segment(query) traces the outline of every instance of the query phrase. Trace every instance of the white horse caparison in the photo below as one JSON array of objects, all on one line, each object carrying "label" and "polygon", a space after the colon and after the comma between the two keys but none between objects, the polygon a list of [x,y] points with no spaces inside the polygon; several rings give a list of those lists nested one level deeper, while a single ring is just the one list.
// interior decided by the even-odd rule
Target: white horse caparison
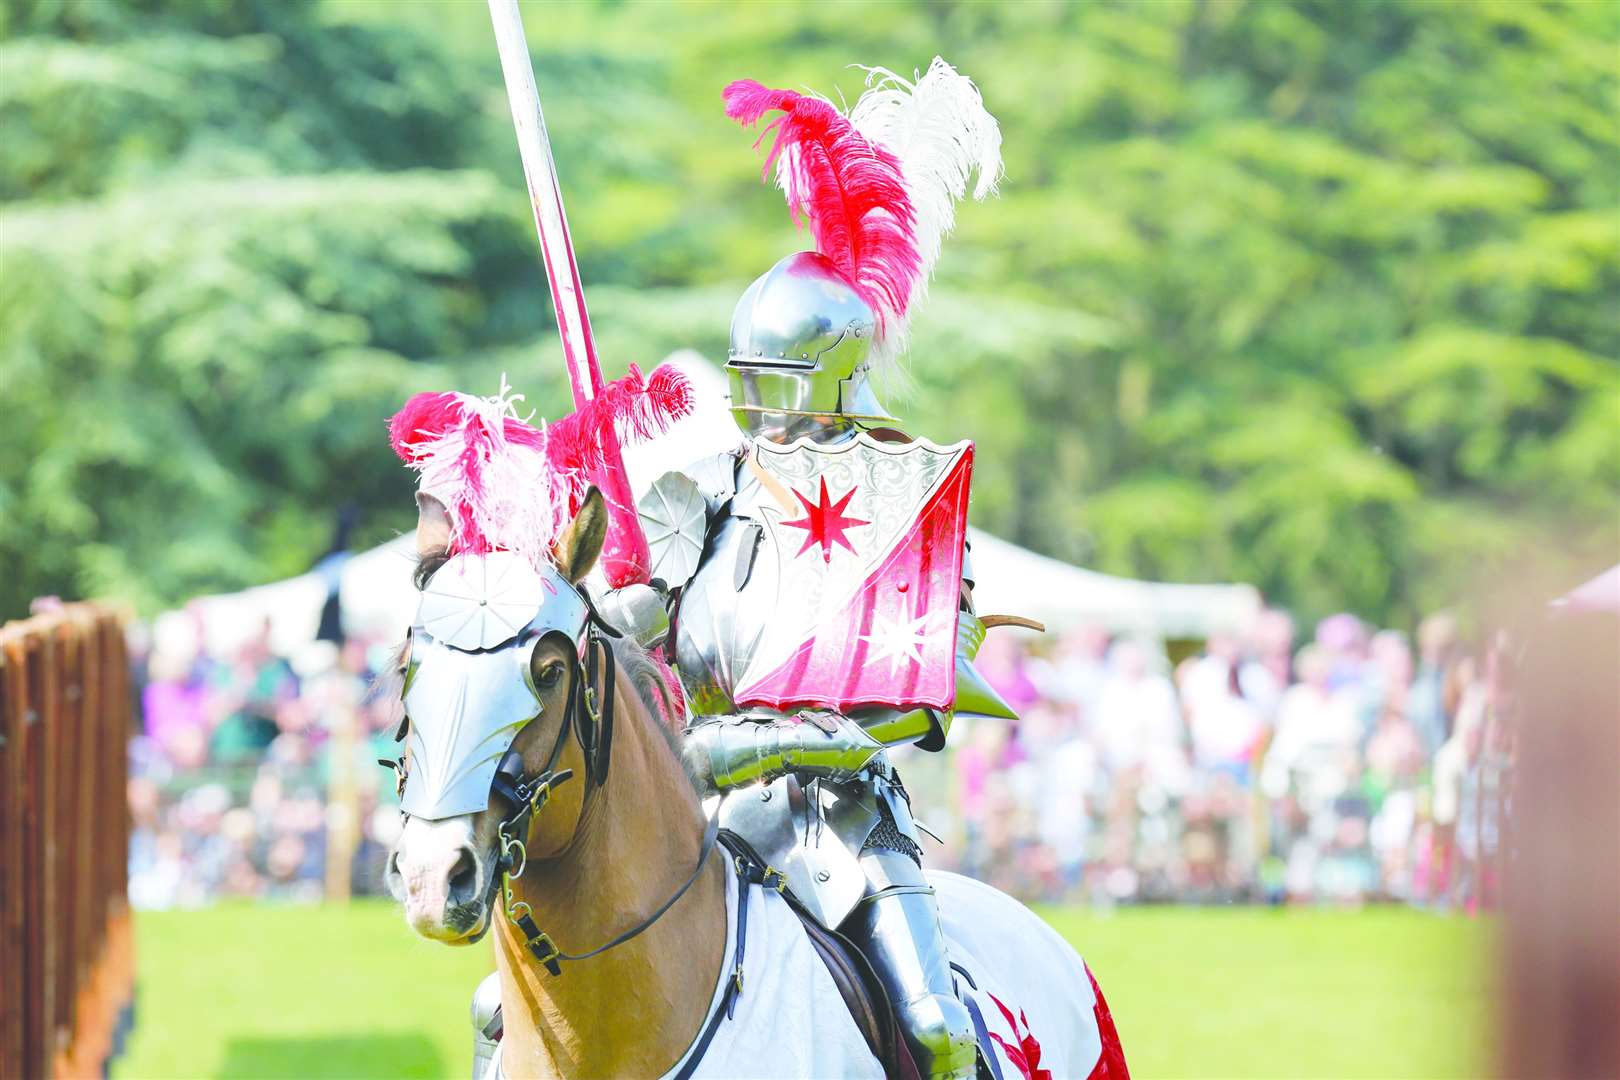
[{"label": "white horse caparison", "polygon": [[[691,1064],[689,1051],[741,967],[742,990],[696,1064],[694,1075],[744,1077],[881,1076],[881,1071],[788,903],[774,892],[739,884],[723,849],[712,849],[690,888],[642,934],[597,956],[567,964],[553,977],[527,953],[523,935],[489,902],[498,868],[497,809],[437,821],[409,818],[388,864],[388,881],[416,933],[449,944],[472,944],[494,927],[505,1032],[493,1071],[507,1077],[659,1077]],[[513,883],[513,901],[529,904],[534,920],[566,954],[590,950],[645,920],[691,876],[703,846],[706,822],[698,794],[680,764],[671,734],[655,716],[661,671],[632,645],[618,642],[614,729],[609,768],[601,785],[589,786],[579,740],[568,738],[557,766],[574,772],[530,823],[525,871]],[[1047,1076],[1122,1080],[1127,1075],[1107,1009],[1084,963],[1069,945],[1024,906],[988,886],[950,873],[931,873],[953,959],[972,979],[962,987],[979,1004],[1005,1079]],[[514,742],[530,775],[543,769],[572,699],[571,684],[581,673],[576,644],[554,634],[538,642],[529,665],[544,708]],[[556,547],[556,563],[570,581],[580,581],[601,550],[602,524],[584,510]],[[740,962],[736,938],[740,903],[749,904]]]}]

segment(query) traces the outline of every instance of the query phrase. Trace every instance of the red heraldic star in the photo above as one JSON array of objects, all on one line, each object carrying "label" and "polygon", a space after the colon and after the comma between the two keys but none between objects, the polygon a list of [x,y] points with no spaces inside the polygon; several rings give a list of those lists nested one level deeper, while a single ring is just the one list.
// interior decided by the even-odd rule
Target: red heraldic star
[{"label": "red heraldic star", "polygon": [[868,521],[844,516],[843,512],[855,494],[856,489],[852,488],[835,503],[831,503],[825,477],[820,480],[819,501],[814,505],[801,493],[796,490],[792,492],[805,508],[806,517],[782,522],[784,526],[805,529],[807,534],[803,545],[795,555],[800,555],[819,543],[825,561],[830,563],[832,546],[835,542],[853,554],[855,550],[845,534],[849,528],[870,525]]}]

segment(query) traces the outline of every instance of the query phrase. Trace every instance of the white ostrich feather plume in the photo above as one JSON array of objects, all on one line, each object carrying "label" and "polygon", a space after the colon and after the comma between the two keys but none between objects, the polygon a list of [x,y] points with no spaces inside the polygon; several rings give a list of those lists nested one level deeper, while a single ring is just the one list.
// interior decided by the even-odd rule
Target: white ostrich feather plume
[{"label": "white ostrich feather plume", "polygon": [[[945,237],[955,225],[955,204],[966,196],[973,176],[972,196],[978,201],[993,193],[1002,174],[1001,135],[996,119],[987,111],[975,83],[936,55],[925,73],[910,81],[882,67],[866,67],[868,88],[849,112],[849,120],[864,137],[888,149],[899,159],[915,214],[915,235],[922,267],[908,304],[908,312],[924,298]],[[876,347],[884,357],[895,357],[904,351],[907,329],[904,323],[890,329]]]}]

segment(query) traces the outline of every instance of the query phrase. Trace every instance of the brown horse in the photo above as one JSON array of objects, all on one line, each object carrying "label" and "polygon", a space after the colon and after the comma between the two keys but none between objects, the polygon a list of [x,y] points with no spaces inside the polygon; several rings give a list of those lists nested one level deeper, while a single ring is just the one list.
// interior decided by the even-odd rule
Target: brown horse
[{"label": "brown horse", "polygon": [[[540,706],[511,743],[528,777],[573,775],[527,818],[519,846],[503,836],[515,808],[496,796],[484,810],[436,820],[408,817],[386,875],[414,931],[447,944],[474,944],[493,926],[505,1027],[497,1069],[508,1077],[655,1077],[681,1066],[680,1074],[882,1076],[882,1071],[792,911],[780,896],[742,881],[712,842],[714,834],[674,744],[664,672],[633,644],[581,631],[579,641],[555,632],[538,639],[527,658],[528,676]],[[1031,913],[1001,893],[952,874],[931,874],[952,951],[995,1043],[1004,1075],[1032,1074],[1037,1065],[1063,1076],[1120,1078],[1124,1070],[1104,1004],[1078,955]],[[555,568],[577,585],[599,555],[607,522],[600,497],[593,493],[552,551]],[[445,556],[449,527],[441,506],[426,498],[417,537],[426,572]],[[613,731],[605,765],[593,765],[580,736],[592,700],[599,700]],[[540,927],[568,964],[553,975],[533,954]],[[594,696],[575,692],[594,669],[612,673],[612,687],[593,685]],[[511,874],[511,891],[496,903],[503,868]],[[526,911],[535,929],[521,933],[513,921]]]},{"label": "brown horse", "polygon": [[[388,865],[389,884],[405,903],[407,921],[419,934],[448,943],[469,945],[494,925],[504,1013],[503,1070],[513,1076],[657,1076],[677,1060],[705,1019],[709,996],[692,988],[713,986],[719,978],[726,937],[726,862],[716,850],[686,894],[639,936],[552,979],[525,951],[523,935],[486,902],[497,870],[499,812],[494,808],[442,821],[409,818]],[[631,643],[597,645],[617,649],[617,703],[608,782],[588,789],[586,782],[564,783],[532,822],[526,842],[527,866],[513,884],[513,900],[528,904],[536,922],[564,948],[597,944],[649,914],[690,875],[704,837],[705,822],[697,796],[656,714],[667,710],[657,670]],[[541,772],[574,696],[572,681],[582,677],[575,644],[554,634],[539,641],[529,659],[531,678],[543,704],[537,719],[525,726],[513,744],[529,774]],[[606,522],[599,497],[590,501],[557,545],[556,562],[567,578],[578,583],[601,551]],[[424,512],[417,546],[425,562],[441,557],[448,537],[430,505]],[[556,766],[586,775],[583,749],[570,739]]]}]

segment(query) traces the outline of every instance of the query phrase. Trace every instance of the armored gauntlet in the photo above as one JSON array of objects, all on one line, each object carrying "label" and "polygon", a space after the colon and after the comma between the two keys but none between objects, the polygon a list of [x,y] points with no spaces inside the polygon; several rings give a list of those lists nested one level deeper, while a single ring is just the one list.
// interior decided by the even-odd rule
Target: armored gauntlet
[{"label": "armored gauntlet", "polygon": [[762,779],[769,780],[790,772],[837,781],[855,776],[884,746],[849,718],[831,713],[803,713],[800,717],[744,717],[701,724],[686,731],[683,754],[689,767],[707,790],[724,791]]}]

